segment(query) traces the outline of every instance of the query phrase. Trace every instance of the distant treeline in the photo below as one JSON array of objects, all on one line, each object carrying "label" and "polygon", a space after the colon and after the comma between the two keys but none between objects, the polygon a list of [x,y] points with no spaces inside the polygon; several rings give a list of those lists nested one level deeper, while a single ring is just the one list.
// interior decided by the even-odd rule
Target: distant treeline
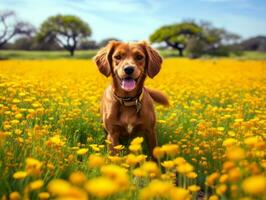
[{"label": "distant treeline", "polygon": [[[119,40],[115,38],[109,38],[105,39],[100,42],[96,42],[90,38],[92,31],[88,23],[76,16],[70,15],[57,15],[49,17],[44,21],[38,29],[37,29],[29,23],[17,19],[16,14],[12,11],[0,11],[0,49],[25,50],[67,50],[73,56],[76,49],[85,50],[102,48],[111,40]],[[259,36],[244,40],[237,34],[228,31],[222,28],[217,28],[210,23],[205,21],[197,22],[193,20],[179,22],[177,23],[163,26],[154,31],[154,33],[150,35],[149,40],[152,43],[156,43],[158,48],[165,49],[173,49],[179,52],[179,56],[187,55],[192,58],[196,58],[204,55],[227,56],[232,52],[238,53],[242,51],[266,51],[266,36]]]},{"label": "distant treeline", "polygon": [[[55,41],[43,42],[39,42],[35,37],[29,36],[22,36],[11,42],[7,43],[3,46],[0,49],[11,50],[43,50],[47,51],[60,50],[66,50],[56,42]],[[80,41],[77,45],[76,50],[93,50],[98,49],[106,45],[109,41],[114,40],[118,40],[120,39],[112,38],[108,38],[99,42],[93,41],[95,40],[85,39]]]}]

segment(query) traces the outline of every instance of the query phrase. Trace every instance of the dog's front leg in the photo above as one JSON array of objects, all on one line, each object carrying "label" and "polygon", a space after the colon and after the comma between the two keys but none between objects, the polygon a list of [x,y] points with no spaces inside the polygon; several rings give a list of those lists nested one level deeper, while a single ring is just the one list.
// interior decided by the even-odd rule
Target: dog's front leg
[{"label": "dog's front leg", "polygon": [[108,139],[110,143],[109,146],[109,150],[111,153],[111,155],[115,155],[117,152],[118,151],[113,148],[118,145],[119,145],[119,134],[113,133],[109,133],[108,131],[107,139]]}]

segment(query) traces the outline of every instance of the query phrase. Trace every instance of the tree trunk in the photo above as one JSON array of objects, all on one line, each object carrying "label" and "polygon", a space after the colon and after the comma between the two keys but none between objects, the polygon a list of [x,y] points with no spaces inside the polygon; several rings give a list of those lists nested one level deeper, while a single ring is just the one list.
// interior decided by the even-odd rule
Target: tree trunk
[{"label": "tree trunk", "polygon": [[70,49],[70,51],[69,49],[71,57],[75,56],[74,55],[74,49]]},{"label": "tree trunk", "polygon": [[179,56],[182,57],[183,57],[183,52],[184,48],[177,48],[179,52]]},{"label": "tree trunk", "polygon": [[179,47],[179,43],[172,43],[168,41],[166,41],[166,44],[174,49],[177,49],[179,52],[179,56],[182,57],[183,57],[183,52],[184,48]]}]

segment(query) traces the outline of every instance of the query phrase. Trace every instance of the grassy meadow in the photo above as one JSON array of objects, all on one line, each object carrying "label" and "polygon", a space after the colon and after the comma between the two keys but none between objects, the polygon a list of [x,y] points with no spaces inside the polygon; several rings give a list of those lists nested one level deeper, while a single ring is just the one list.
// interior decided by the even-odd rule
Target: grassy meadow
[{"label": "grassy meadow", "polygon": [[[33,50],[35,51],[15,50],[0,50],[0,60],[4,60],[8,59],[13,60],[37,60],[58,59],[87,59],[91,58],[96,54],[97,50],[79,50],[75,51],[75,55],[72,57],[68,52],[64,50],[58,51],[39,51]],[[246,59],[257,60],[266,60],[266,52],[252,51],[244,51],[240,53],[236,53],[232,52],[228,57],[229,58],[243,59],[248,60]],[[174,50],[160,50],[160,54],[164,57],[166,58],[173,57],[177,57],[179,56],[178,51]],[[208,59],[213,58],[213,56],[203,56],[203,58],[207,58]],[[186,51],[184,54],[187,55]]]},{"label": "grassy meadow", "polygon": [[[110,81],[99,73],[94,63],[90,60],[65,59],[57,60],[0,60],[0,198],[13,200],[24,199],[58,199],[62,200],[115,199],[161,199],[184,200],[195,199],[226,200],[233,199],[252,200],[263,199],[266,194],[265,160],[266,114],[266,60],[209,59],[194,60],[173,58],[166,58],[161,71],[154,79],[146,79],[146,86],[163,91],[170,99],[170,108],[156,105],[157,123],[156,127],[159,144],[153,153],[158,159],[158,164],[150,161],[142,138],[136,138],[116,147],[119,151],[119,155],[109,156],[107,149],[107,144],[100,117],[99,104],[102,93]],[[83,59],[84,54],[77,52]]]}]

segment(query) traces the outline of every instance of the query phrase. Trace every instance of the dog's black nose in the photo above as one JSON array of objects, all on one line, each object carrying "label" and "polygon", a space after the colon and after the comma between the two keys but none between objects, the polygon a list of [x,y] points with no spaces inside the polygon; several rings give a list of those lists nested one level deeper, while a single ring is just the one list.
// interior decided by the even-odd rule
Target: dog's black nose
[{"label": "dog's black nose", "polygon": [[128,75],[132,74],[134,71],[134,67],[130,66],[128,66],[124,68],[125,73]]}]

